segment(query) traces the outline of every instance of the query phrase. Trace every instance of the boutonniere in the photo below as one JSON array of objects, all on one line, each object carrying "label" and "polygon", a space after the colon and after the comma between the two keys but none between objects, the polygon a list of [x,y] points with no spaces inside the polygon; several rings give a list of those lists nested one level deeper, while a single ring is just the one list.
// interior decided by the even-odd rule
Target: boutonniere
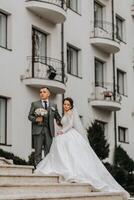
[{"label": "boutonniere", "polygon": [[50,110],[55,111],[55,108],[53,107],[50,108],[52,109]]}]

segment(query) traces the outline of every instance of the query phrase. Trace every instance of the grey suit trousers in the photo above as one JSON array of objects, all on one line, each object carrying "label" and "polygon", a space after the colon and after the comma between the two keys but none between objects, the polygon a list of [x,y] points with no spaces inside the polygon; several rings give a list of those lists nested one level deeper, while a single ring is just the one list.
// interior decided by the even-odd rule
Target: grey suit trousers
[{"label": "grey suit trousers", "polygon": [[52,137],[51,137],[49,129],[47,127],[43,127],[42,132],[38,135],[34,135],[34,139],[33,137],[34,141],[35,155],[35,166],[41,161],[42,157],[42,145],[44,148],[44,156],[46,156],[49,152],[52,142]]}]

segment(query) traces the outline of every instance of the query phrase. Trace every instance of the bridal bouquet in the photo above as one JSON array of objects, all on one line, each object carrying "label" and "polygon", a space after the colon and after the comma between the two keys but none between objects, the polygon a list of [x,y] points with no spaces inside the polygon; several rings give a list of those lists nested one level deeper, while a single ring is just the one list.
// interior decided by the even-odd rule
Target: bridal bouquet
[{"label": "bridal bouquet", "polygon": [[43,108],[37,108],[35,111],[35,115],[38,116],[45,116],[43,115],[47,114],[47,110]]}]

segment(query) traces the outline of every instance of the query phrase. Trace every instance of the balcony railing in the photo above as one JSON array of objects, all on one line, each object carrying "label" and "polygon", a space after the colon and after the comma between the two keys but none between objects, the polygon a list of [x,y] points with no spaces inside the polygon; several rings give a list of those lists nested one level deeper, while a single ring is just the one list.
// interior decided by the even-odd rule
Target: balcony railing
[{"label": "balcony railing", "polygon": [[109,82],[97,82],[92,84],[94,84],[94,90],[93,88],[94,92],[92,94],[92,100],[100,100],[111,101],[121,103],[122,97],[121,99],[121,95],[117,93],[117,86],[115,86],[115,92],[113,88],[113,83]]},{"label": "balcony railing", "polygon": [[99,21],[93,21],[92,20],[91,25],[93,28],[91,32],[91,38],[100,38],[112,40],[118,42],[119,42],[116,38],[117,30],[117,26],[109,22],[105,21],[97,20]]},{"label": "balcony railing", "polygon": [[64,65],[65,64],[61,61],[53,58],[41,56],[33,57],[29,56],[28,58],[27,56],[28,63],[28,67],[23,77],[23,79],[28,79],[33,78],[38,79],[51,80],[58,81],[64,83],[65,83]]},{"label": "balcony railing", "polygon": [[64,9],[65,11],[67,9],[66,2],[65,0],[26,0],[26,2],[31,1],[35,1],[45,3],[49,3],[55,5]]},{"label": "balcony railing", "polygon": [[121,109],[121,96],[114,90],[113,89],[113,83],[96,82],[94,85],[93,90],[89,99],[89,101],[93,107],[109,111],[111,112],[112,111],[117,111]]}]

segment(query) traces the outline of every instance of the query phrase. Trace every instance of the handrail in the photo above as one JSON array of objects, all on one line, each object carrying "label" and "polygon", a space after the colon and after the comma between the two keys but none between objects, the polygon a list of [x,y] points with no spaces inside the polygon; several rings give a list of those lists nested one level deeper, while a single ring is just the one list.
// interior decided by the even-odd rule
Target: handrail
[{"label": "handrail", "polygon": [[[93,87],[93,91],[92,93],[93,99],[98,100],[105,100],[112,101],[116,102],[121,103],[122,98],[120,94],[117,93],[117,89],[118,87],[116,84],[115,88],[116,86],[115,92],[116,90],[116,94],[114,95],[113,83],[111,82],[95,82],[91,84],[95,87]],[[114,98],[115,96],[115,100]]]},{"label": "handrail", "polygon": [[[117,26],[115,25],[111,22],[106,21],[102,20],[94,20],[96,21],[91,21],[91,28],[92,26],[91,34],[91,38],[103,38],[113,40],[117,42],[119,42],[119,41],[116,36],[117,32]],[[114,34],[113,32],[114,29]]]},{"label": "handrail", "polygon": [[26,70],[25,76],[24,74],[25,79],[32,78],[42,79],[49,80],[53,80],[65,83],[64,65],[64,63],[60,60],[54,58],[41,56],[37,56],[33,57],[34,56],[28,56],[27,58],[28,64],[28,68]]}]

